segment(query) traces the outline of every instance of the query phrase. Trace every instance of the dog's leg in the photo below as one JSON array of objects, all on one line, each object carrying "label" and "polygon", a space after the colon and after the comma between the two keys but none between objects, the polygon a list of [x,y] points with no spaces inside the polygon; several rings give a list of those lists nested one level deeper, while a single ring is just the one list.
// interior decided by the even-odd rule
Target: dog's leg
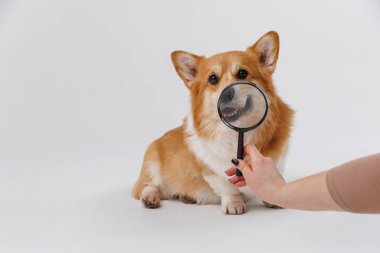
[{"label": "dog's leg", "polygon": [[160,205],[160,200],[165,198],[165,190],[163,186],[160,170],[160,167],[158,163],[153,161],[148,162],[144,161],[143,169],[143,173],[140,177],[142,181],[139,183],[143,185],[140,196],[140,199],[145,207],[153,209],[154,208],[158,208]]},{"label": "dog's leg", "polygon": [[221,176],[217,175],[204,175],[205,180],[206,180],[217,195],[221,197],[222,210],[225,214],[229,214],[236,215],[245,213],[246,209],[243,196],[238,190],[235,186],[231,185],[226,179]]}]

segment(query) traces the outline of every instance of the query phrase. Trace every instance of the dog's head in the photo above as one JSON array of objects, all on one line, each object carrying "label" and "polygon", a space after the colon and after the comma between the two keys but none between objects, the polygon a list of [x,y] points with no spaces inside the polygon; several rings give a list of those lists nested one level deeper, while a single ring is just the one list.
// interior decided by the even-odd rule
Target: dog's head
[{"label": "dog's head", "polygon": [[[200,135],[205,137],[212,136],[219,131],[228,131],[228,128],[222,124],[217,111],[217,103],[223,89],[230,84],[239,80],[243,80],[256,83],[266,93],[269,104],[269,116],[271,111],[276,107],[276,98],[275,89],[272,83],[272,75],[275,69],[279,51],[279,38],[276,32],[271,31],[263,36],[252,46],[243,51],[231,51],[217,54],[213,56],[209,57],[200,56],[182,51],[176,51],[172,53],[171,57],[177,73],[191,92],[191,110],[194,127]],[[220,99],[230,100],[234,106],[226,107],[224,113],[226,117],[236,117],[249,107],[249,100],[234,97],[231,90],[231,94],[227,94]],[[271,117],[268,116],[266,124],[270,123]]]}]

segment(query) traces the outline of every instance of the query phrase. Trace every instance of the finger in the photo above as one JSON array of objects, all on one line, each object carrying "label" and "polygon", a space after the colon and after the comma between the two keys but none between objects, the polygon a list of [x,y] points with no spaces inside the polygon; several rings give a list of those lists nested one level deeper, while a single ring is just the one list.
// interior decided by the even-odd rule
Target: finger
[{"label": "finger", "polygon": [[244,177],[240,176],[235,176],[227,180],[231,183],[234,184],[240,181],[244,180]]},{"label": "finger", "polygon": [[250,157],[251,159],[262,158],[263,156],[257,148],[252,144],[249,144],[244,147],[244,153]]},{"label": "finger", "polygon": [[225,172],[227,176],[234,176],[236,173],[236,167],[234,166],[230,168],[225,171]]},{"label": "finger", "polygon": [[235,184],[233,184],[237,187],[243,187],[247,185],[245,180],[241,180],[243,181],[240,181]]}]

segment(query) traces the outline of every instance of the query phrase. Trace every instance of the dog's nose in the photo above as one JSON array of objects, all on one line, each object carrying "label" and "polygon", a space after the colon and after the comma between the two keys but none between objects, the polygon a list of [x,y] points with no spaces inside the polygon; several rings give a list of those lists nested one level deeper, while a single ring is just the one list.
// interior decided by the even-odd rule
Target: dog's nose
[{"label": "dog's nose", "polygon": [[232,87],[228,89],[224,92],[223,93],[221,97],[221,102],[223,103],[227,103],[231,102],[234,97],[235,93],[235,91],[233,87]]}]

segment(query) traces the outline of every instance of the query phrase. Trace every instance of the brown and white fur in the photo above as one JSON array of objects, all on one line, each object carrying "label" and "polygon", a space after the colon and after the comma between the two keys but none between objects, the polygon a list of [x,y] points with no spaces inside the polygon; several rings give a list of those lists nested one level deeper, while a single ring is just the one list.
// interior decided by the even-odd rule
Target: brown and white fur
[{"label": "brown and white fur", "polygon": [[[133,195],[136,199],[140,199],[146,208],[158,208],[162,199],[179,199],[186,203],[209,204],[221,203],[222,211],[227,214],[242,214],[246,210],[242,193],[228,181],[224,171],[231,166],[231,159],[236,156],[238,134],[222,123],[217,112],[217,100],[223,89],[231,83],[237,81],[237,72],[242,69],[247,71],[248,75],[244,80],[256,83],[265,91],[269,102],[269,111],[266,120],[256,129],[245,134],[245,144],[252,143],[266,156],[270,157],[277,162],[280,171],[283,171],[283,160],[287,149],[293,116],[293,110],[277,95],[272,79],[279,53],[279,38],[276,32],[271,31],[264,35],[252,46],[243,51],[231,51],[217,54],[210,57],[199,56],[182,51],[174,51],[171,56],[176,71],[190,91],[191,113],[186,116],[182,125],[168,132],[151,144],[146,151],[140,175],[133,189]],[[219,78],[216,85],[210,84],[209,78],[213,73]]]}]

